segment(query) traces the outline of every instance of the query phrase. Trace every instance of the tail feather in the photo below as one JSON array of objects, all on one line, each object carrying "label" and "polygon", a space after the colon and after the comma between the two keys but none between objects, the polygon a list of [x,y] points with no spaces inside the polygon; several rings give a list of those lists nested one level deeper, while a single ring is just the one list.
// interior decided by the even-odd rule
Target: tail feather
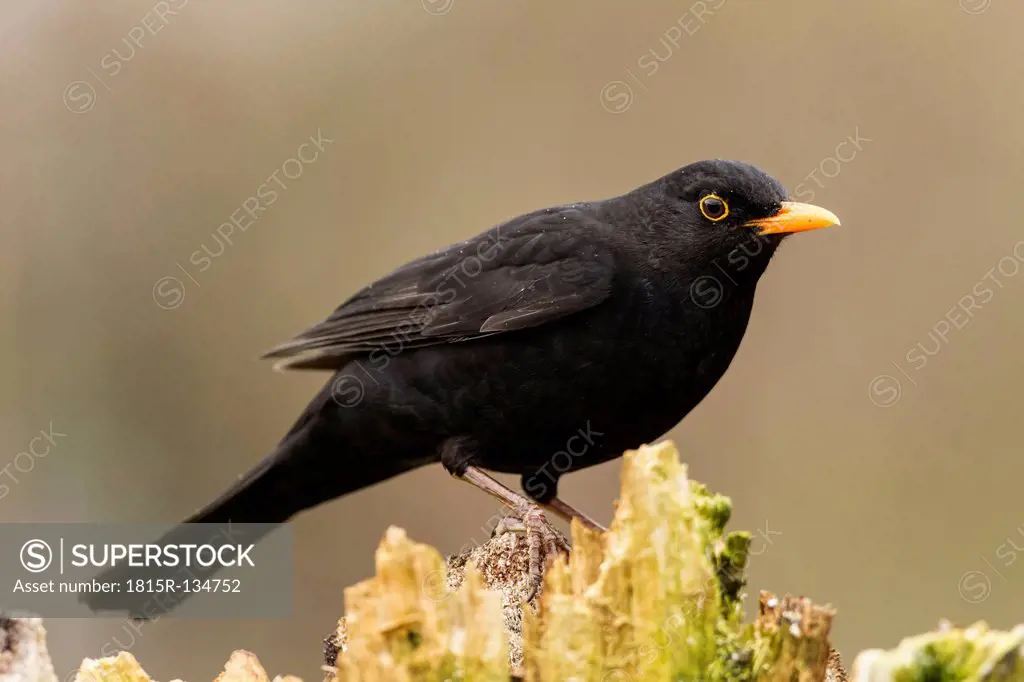
[{"label": "tail feather", "polygon": [[[233,538],[239,535],[238,529],[233,529],[231,524],[275,524],[283,522],[299,511],[294,499],[280,498],[274,495],[274,488],[282,473],[277,469],[281,453],[280,449],[240,479],[216,500],[164,534],[156,543],[162,546],[209,543],[216,544],[218,538]],[[106,611],[127,612],[133,619],[146,620],[162,616],[178,606],[190,594],[180,592],[157,595],[129,591],[123,588],[117,592],[83,592],[79,597],[93,612]],[[185,577],[204,581],[218,572],[219,567],[192,567],[186,575],[180,567],[132,567],[122,564],[105,570],[95,578],[102,583],[116,583],[123,586],[130,580],[161,581],[168,579],[178,582]],[[243,538],[246,543],[256,543],[275,526],[265,525],[256,527],[247,526]]]},{"label": "tail feather", "polygon": [[[228,532],[229,524],[249,523],[272,524],[283,523],[300,512],[342,495],[364,488],[413,468],[408,462],[381,456],[367,457],[338,445],[337,414],[326,401],[330,400],[330,383],[314,400],[274,451],[215,500],[166,533],[158,542],[162,545],[195,542],[197,535],[195,527],[185,524],[213,524],[202,530],[206,537],[214,537],[218,526]],[[160,616],[177,606],[187,595],[154,604],[147,596],[121,592],[84,593],[80,598],[94,611],[126,611],[134,618],[143,620]],[[180,569],[151,567],[142,569],[120,565],[108,569],[95,578],[102,582],[180,577]],[[194,570],[195,577],[205,579],[218,571],[215,567]],[[245,539],[254,543],[273,528],[268,526],[256,538],[250,532]]]}]

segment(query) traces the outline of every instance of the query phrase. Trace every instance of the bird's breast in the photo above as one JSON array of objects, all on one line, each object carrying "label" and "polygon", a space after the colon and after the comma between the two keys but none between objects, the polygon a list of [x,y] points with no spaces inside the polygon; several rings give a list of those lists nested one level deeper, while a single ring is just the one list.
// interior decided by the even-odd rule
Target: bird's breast
[{"label": "bird's breast", "polygon": [[588,456],[573,463],[574,470],[619,456],[622,451],[657,439],[686,416],[710,391],[730,364],[746,327],[750,307],[733,297],[712,310],[683,305],[649,304],[647,297],[613,298],[598,307],[535,328],[459,343],[418,349],[396,356],[374,391],[380,394],[379,406],[389,413],[408,413],[430,422],[431,429],[446,437],[468,436],[480,444],[480,465],[499,471],[520,472],[541,465],[582,429],[601,433],[588,448]]}]

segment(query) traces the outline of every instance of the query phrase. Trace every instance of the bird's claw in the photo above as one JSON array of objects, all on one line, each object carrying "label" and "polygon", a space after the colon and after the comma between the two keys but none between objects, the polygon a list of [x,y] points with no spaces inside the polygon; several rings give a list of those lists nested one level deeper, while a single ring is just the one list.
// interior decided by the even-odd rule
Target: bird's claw
[{"label": "bird's claw", "polygon": [[497,523],[491,533],[491,537],[494,538],[509,534],[527,534],[527,529],[522,520],[513,516],[505,516]]},{"label": "bird's claw", "polygon": [[548,562],[559,553],[569,554],[570,545],[563,535],[554,528],[539,507],[532,505],[521,510],[515,510],[512,516],[504,517],[495,527],[492,536],[499,536],[506,533],[525,533],[527,540],[529,557],[527,602],[531,601],[539,592],[543,582],[543,576]]}]

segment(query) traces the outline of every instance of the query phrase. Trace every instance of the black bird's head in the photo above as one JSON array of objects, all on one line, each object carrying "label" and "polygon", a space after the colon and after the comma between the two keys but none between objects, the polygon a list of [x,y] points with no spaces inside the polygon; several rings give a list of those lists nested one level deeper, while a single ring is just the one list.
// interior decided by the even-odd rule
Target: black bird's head
[{"label": "black bird's head", "polygon": [[678,267],[681,258],[686,264],[704,269],[712,267],[741,279],[752,276],[756,282],[781,240],[790,234],[839,224],[839,219],[831,212],[813,205],[787,201],[787,192],[779,181],[752,165],[737,161],[710,160],[693,163],[663,177],[637,191],[649,198],[654,194],[653,212],[648,221],[654,233],[647,238],[652,260],[665,267]]}]

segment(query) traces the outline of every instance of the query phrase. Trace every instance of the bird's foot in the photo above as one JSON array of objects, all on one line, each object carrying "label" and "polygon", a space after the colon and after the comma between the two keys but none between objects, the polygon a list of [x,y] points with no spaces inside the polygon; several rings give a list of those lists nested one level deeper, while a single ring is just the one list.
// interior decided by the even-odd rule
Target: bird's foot
[{"label": "bird's foot", "polygon": [[570,545],[563,535],[552,526],[541,509],[534,505],[525,506],[521,509],[517,509],[509,516],[504,517],[495,527],[492,536],[498,536],[508,533],[522,533],[526,535],[529,555],[529,566],[528,570],[529,586],[526,601],[532,601],[542,586],[544,572],[548,561],[559,553],[569,554]]}]

